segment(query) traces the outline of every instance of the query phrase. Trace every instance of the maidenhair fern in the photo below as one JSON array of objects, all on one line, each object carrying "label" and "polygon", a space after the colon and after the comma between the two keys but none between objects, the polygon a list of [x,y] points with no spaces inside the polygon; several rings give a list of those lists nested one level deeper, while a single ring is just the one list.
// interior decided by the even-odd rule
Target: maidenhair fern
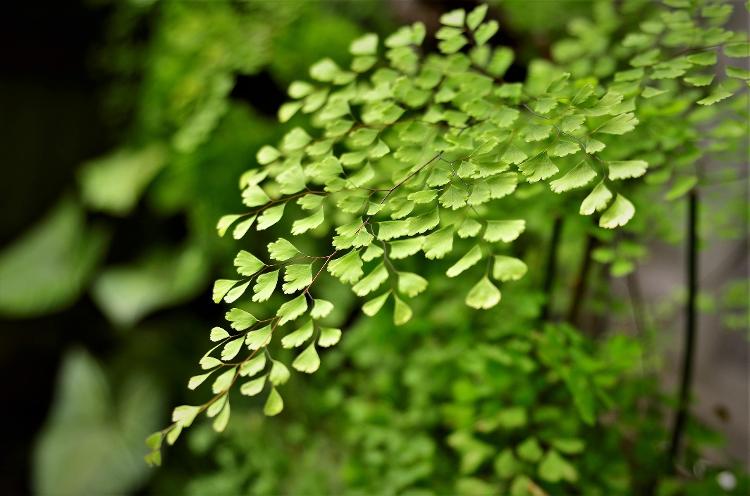
[{"label": "maidenhair fern", "polygon": [[[749,77],[746,70],[728,65],[725,77],[716,75],[717,53],[733,58],[748,58],[747,38],[721,28],[728,15],[725,3],[670,0],[608,52],[605,66],[594,50],[575,56],[576,39],[555,46],[553,63],[532,67],[524,84],[503,79],[515,56],[509,47],[489,45],[500,24],[486,18],[487,6],[445,13],[436,36],[439,53],[425,53],[421,48],[427,32],[423,23],[402,27],[382,42],[372,33],[351,42],[352,61],[348,70],[325,58],[310,68],[310,81],[295,81],[288,89],[290,100],[279,108],[278,120],[305,123],[288,131],[278,144],[259,149],[257,165],[239,179],[245,211],[220,218],[219,235],[230,233],[238,240],[273,227],[282,235],[254,253],[241,250],[234,259],[237,277],[215,281],[213,301],[229,303],[225,324],[209,331],[213,345],[198,362],[204,372],[189,379],[188,388],[209,387],[214,395],[203,404],[177,406],[172,415],[173,424],[149,437],[149,462],[159,464],[163,439],[170,444],[202,413],[213,419],[213,428],[222,432],[230,416],[230,393],[264,397],[264,414],[276,415],[284,409],[281,386],[290,378],[290,369],[311,374],[319,368],[321,349],[336,345],[343,332],[328,320],[335,304],[316,295],[316,282],[327,272],[362,298],[362,313],[391,312],[395,325],[406,324],[414,315],[409,301],[428,290],[431,281],[406,269],[405,258],[446,259],[446,278],[469,278],[474,285],[462,297],[471,308],[488,309],[500,304],[509,283],[536,269],[515,256],[511,245],[526,230],[526,220],[506,207],[520,194],[573,195],[582,216],[595,216],[600,227],[611,229],[626,225],[637,212],[630,198],[635,182],[652,168],[666,180],[687,154],[699,158],[700,132],[719,115],[719,110],[697,112],[691,103],[707,108],[722,101],[724,113],[732,111],[731,98]],[[697,179],[677,170],[669,198],[678,198],[696,184]],[[276,347],[296,350],[290,365],[276,358]],[[328,239],[329,250],[309,252],[307,247],[320,247]],[[671,128],[663,125],[667,119],[681,120]],[[632,67],[615,73],[620,61]]]}]

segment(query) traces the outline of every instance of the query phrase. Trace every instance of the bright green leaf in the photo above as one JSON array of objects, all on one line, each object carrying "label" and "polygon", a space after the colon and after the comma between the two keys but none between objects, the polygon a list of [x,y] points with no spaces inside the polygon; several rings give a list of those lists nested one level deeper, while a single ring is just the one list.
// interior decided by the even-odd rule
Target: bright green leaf
[{"label": "bright green leaf", "polygon": [[398,272],[398,291],[410,297],[416,296],[426,289],[428,285],[428,281],[417,274],[409,272]]},{"label": "bright green leaf", "polygon": [[[228,390],[232,383],[235,376],[236,367],[232,367],[224,372],[217,376],[212,386],[212,393],[217,394],[222,393]],[[240,339],[240,345],[242,344]]]},{"label": "bright green leaf", "polygon": [[609,170],[609,178],[612,180],[625,179],[635,177],[639,177],[646,173],[649,164],[642,160],[626,160],[624,161],[614,161],[608,162]]},{"label": "bright green leaf", "polygon": [[524,220],[491,220],[486,222],[488,223],[483,236],[486,241],[493,242],[502,241],[508,243],[516,239],[525,229],[526,224]]},{"label": "bright green leaf", "polygon": [[257,230],[264,230],[272,226],[278,222],[282,217],[284,212],[285,204],[283,203],[278,205],[271,207],[263,211],[258,217],[257,226],[256,225]]},{"label": "bright green leaf", "polygon": [[276,287],[278,280],[279,270],[272,271],[262,274],[257,277],[255,285],[253,287],[254,295],[251,301],[258,302],[267,301],[271,296]]},{"label": "bright green leaf", "polygon": [[326,269],[335,277],[339,278],[344,283],[356,283],[363,275],[361,258],[356,250],[351,250],[345,255],[329,262]]},{"label": "bright green leaf", "polygon": [[283,401],[280,395],[275,387],[273,387],[264,405],[263,413],[267,416],[274,416],[280,413],[283,409]]},{"label": "bright green leaf", "polygon": [[613,195],[605,185],[603,181],[598,184],[584,200],[581,204],[579,212],[582,215],[590,215],[597,211],[601,211],[605,208]]},{"label": "bright green leaf", "polygon": [[288,369],[284,364],[277,360],[273,360],[271,369],[269,373],[268,378],[269,382],[275,386],[282,385],[286,383],[290,377],[290,373]]},{"label": "bright green leaf", "polygon": [[432,233],[424,238],[424,240],[422,248],[427,259],[438,259],[443,257],[452,250],[453,244],[453,234],[454,230],[453,226],[448,226]]},{"label": "bright green leaf", "polygon": [[320,360],[314,343],[311,343],[304,351],[299,354],[293,362],[292,365],[296,370],[310,374],[318,370],[320,364]]},{"label": "bright green leaf", "polygon": [[239,375],[245,377],[251,377],[260,372],[265,368],[266,362],[266,357],[264,353],[259,353],[254,357],[249,360],[243,362],[240,367],[239,371]]},{"label": "bright green leaf", "polygon": [[477,309],[488,309],[496,305],[501,300],[501,294],[497,287],[494,286],[489,279],[485,276],[475,285],[472,288],[467,295],[465,301],[468,306]]},{"label": "bright green leaf", "polygon": [[290,242],[282,237],[273,242],[268,244],[268,251],[271,259],[279,261],[286,261],[294,257],[300,253],[298,249]]},{"label": "bright green leaf", "polygon": [[324,222],[324,210],[320,207],[312,215],[295,221],[292,226],[291,231],[292,235],[298,235],[315,228]]},{"label": "bright green leaf", "polygon": [[315,299],[313,307],[310,314],[313,319],[317,319],[324,318],[330,314],[334,307],[333,303],[326,300],[320,299]]},{"label": "bright green leaf", "polygon": [[388,272],[383,262],[381,262],[366,276],[359,280],[360,281],[351,288],[359,296],[364,296],[376,290],[381,284],[387,280],[388,276]]},{"label": "bright green leaf", "polygon": [[210,332],[210,340],[213,342],[217,342],[230,336],[230,335],[227,331],[220,327],[213,327]]},{"label": "bright green leaf", "polygon": [[268,164],[276,160],[281,157],[281,153],[275,148],[269,145],[265,145],[257,152],[256,159],[259,164],[264,165]]},{"label": "bright green leaf", "polygon": [[226,320],[230,322],[233,329],[240,331],[248,328],[257,322],[257,320],[253,315],[248,312],[238,308],[231,308],[225,315]]},{"label": "bright green leaf", "polygon": [[271,324],[264,327],[250,332],[245,335],[245,344],[252,352],[268,345],[271,340],[273,330]]},{"label": "bright green leaf", "polygon": [[312,336],[314,329],[313,320],[309,320],[297,330],[284,336],[281,341],[282,347],[287,348],[298,347],[302,345]]},{"label": "bright green leaf", "polygon": [[254,396],[260,393],[263,389],[265,385],[266,379],[265,375],[256,379],[246,382],[240,386],[240,394],[247,396]]},{"label": "bright green leaf", "polygon": [[237,284],[238,280],[223,279],[219,279],[214,282],[212,293],[212,298],[215,303],[219,303],[234,285]]},{"label": "bright green leaf", "polygon": [[564,192],[584,186],[596,177],[596,172],[585,161],[581,161],[572,169],[560,178],[550,182],[550,187],[553,192],[558,193]]},{"label": "bright green leaf", "polygon": [[263,262],[253,255],[245,250],[241,250],[236,256],[234,260],[234,264],[239,274],[245,276],[252,276],[265,266]]},{"label": "bright green leaf", "polygon": [[301,315],[307,310],[307,305],[306,296],[304,293],[280,306],[277,312],[277,316],[279,317],[279,325],[283,325],[287,322],[294,320]]},{"label": "bright green leaf", "polygon": [[465,11],[462,9],[456,9],[442,15],[440,18],[440,23],[448,26],[463,27],[464,23],[465,15]]},{"label": "bright green leaf", "polygon": [[625,225],[633,216],[635,212],[635,209],[633,205],[628,199],[618,193],[615,200],[609,208],[604,213],[600,219],[599,224],[602,227],[612,229],[616,227]]},{"label": "bright green leaf", "polygon": [[446,275],[451,278],[457,276],[478,262],[482,257],[482,253],[479,245],[474,245],[466,254],[447,270]]},{"label": "bright green leaf", "polygon": [[366,315],[371,317],[378,313],[383,306],[391,292],[389,291],[372,299],[365,303],[362,308],[363,312]]},{"label": "bright green leaf", "polygon": [[397,296],[394,293],[394,310],[393,319],[394,325],[399,326],[404,324],[408,322],[411,318],[413,314],[411,309],[408,304],[407,304]]},{"label": "bright green leaf", "polygon": [[368,33],[352,41],[349,48],[350,53],[354,55],[373,55],[377,53],[378,35],[373,33]]},{"label": "bright green leaf", "polygon": [[172,421],[184,428],[190,426],[200,411],[200,406],[182,405],[173,409],[172,416]]},{"label": "bright green leaf", "polygon": [[519,280],[527,273],[527,265],[521,260],[510,256],[498,255],[494,257],[493,271],[492,274],[495,279],[502,282]]},{"label": "bright green leaf", "polygon": [[223,237],[228,229],[232,226],[232,224],[243,216],[240,214],[233,215],[225,215],[220,218],[217,223],[216,228],[219,236]]},{"label": "bright green leaf", "polygon": [[227,342],[224,346],[221,353],[221,359],[225,361],[233,360],[242,348],[244,337],[240,337]]},{"label": "bright green leaf", "polygon": [[303,289],[312,283],[312,264],[292,264],[285,267],[284,278],[284,283],[282,287],[284,293],[289,294]]},{"label": "bright green leaf", "polygon": [[245,235],[249,229],[255,221],[257,217],[256,215],[253,215],[243,220],[236,225],[233,231],[232,235],[234,239],[238,240],[245,236]]},{"label": "bright green leaf", "polygon": [[321,327],[320,330],[320,335],[317,342],[319,346],[324,347],[328,347],[333,346],[339,342],[341,335],[341,330],[337,328]]}]

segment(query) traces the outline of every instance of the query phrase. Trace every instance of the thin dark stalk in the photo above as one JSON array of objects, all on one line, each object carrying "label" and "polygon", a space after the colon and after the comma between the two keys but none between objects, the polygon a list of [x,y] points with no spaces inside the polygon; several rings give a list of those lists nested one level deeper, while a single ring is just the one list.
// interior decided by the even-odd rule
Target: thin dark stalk
[{"label": "thin dark stalk", "polygon": [[644,306],[644,300],[637,274],[634,270],[627,275],[626,280],[627,288],[633,314],[634,323],[638,337],[642,339],[645,337],[646,329],[646,322]]},{"label": "thin dark stalk", "polygon": [[682,363],[678,406],[673,427],[668,455],[668,470],[673,471],[676,466],[676,461],[680,448],[685,427],[689,414],[689,402],[691,394],[695,356],[695,344],[697,333],[696,299],[698,290],[698,236],[697,231],[699,200],[697,190],[692,190],[688,198],[687,242],[687,279],[688,293],[685,311],[685,342]]},{"label": "thin dark stalk", "polygon": [[582,257],[579,272],[573,284],[573,294],[567,317],[567,321],[576,327],[579,318],[581,307],[587,291],[588,286],[589,274],[591,270],[592,262],[592,254],[597,244],[597,240],[593,235],[588,235]]},{"label": "thin dark stalk", "polygon": [[545,277],[542,288],[545,296],[545,300],[540,313],[540,320],[543,322],[548,320],[550,316],[552,296],[557,269],[557,254],[560,242],[560,238],[563,224],[562,218],[558,215],[554,221],[552,228],[552,232],[548,248],[546,264]]}]

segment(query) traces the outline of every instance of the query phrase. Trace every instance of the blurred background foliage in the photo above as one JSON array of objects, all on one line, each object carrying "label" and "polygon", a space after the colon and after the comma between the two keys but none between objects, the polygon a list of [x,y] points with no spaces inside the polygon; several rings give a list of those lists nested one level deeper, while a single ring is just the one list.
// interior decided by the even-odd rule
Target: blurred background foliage
[{"label": "blurred background foliage", "polygon": [[[667,435],[665,420],[671,400],[663,396],[656,379],[665,347],[658,339],[656,321],[645,336],[617,335],[593,341],[560,324],[529,333],[518,330],[537,315],[544,299],[540,275],[524,279],[505,301],[503,322],[481,323],[489,318],[464,306],[453,284],[435,288],[435,296],[414,309],[421,318],[396,331],[387,318],[357,319],[352,296],[333,283],[323,290],[336,302],[346,336],[315,377],[291,379],[284,416],[264,419],[257,404],[248,400],[221,437],[202,424],[172,449],[159,471],[143,464],[144,437],[165,421],[168,405],[185,402],[184,383],[202,352],[206,333],[224,310],[210,303],[210,281],[230,271],[237,242],[215,236],[216,219],[241,207],[236,183],[262,145],[284,134],[275,117],[288,85],[325,54],[345,66],[350,41],[367,30],[387,34],[403,23],[421,19],[433,30],[440,12],[472,2],[329,1],[171,2],[92,0],[72,7],[20,9],[20,23],[3,36],[18,36],[16,55],[3,71],[2,112],[18,119],[2,123],[8,173],[2,192],[0,279],[1,352],[8,407],[19,420],[3,424],[2,485],[9,493],[76,494],[486,494],[494,491],[477,473],[480,468],[505,481],[536,467],[560,494],[575,486],[584,494],[645,494],[656,479]],[[501,20],[500,41],[518,51],[508,77],[520,81],[528,71],[546,69],[532,58],[576,58],[573,44],[553,44],[566,33],[577,34],[596,56],[579,58],[580,70],[611,73],[618,61],[608,53],[607,34],[638,17],[619,19],[608,2],[532,2],[492,1],[492,16]],[[688,458],[702,465],[685,477],[658,482],[659,494],[747,494],[747,479],[731,466],[718,434],[695,423],[689,429]],[[614,296],[607,275],[591,288],[587,325],[597,335],[605,316],[614,316],[609,328],[628,329],[630,308]],[[706,294],[706,308],[724,315],[727,327],[747,331],[747,280],[731,280],[717,300]],[[645,255],[642,245],[624,243],[595,252],[599,272],[625,277]],[[573,278],[587,228],[583,220],[566,224],[559,268],[564,277]],[[734,201],[713,226],[731,239],[745,239],[746,203]],[[653,237],[678,242],[682,233],[660,213],[641,209],[633,222],[650,225]],[[529,232],[544,231],[558,203],[528,203]],[[573,409],[585,416],[594,404],[617,407],[595,427],[576,420]],[[542,239],[530,239],[527,264],[543,267]],[[669,321],[683,297],[677,292],[660,313]],[[442,269],[423,264],[410,269],[423,274]],[[565,309],[568,295],[562,291],[556,304]]]}]

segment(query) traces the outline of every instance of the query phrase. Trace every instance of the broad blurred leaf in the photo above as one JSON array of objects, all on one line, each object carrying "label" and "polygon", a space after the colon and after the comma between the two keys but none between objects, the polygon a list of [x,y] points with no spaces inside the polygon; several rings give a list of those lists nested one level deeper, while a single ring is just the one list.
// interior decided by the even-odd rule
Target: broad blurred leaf
[{"label": "broad blurred leaf", "polygon": [[108,318],[114,323],[121,326],[131,326],[153,311],[183,302],[195,296],[205,285],[208,274],[205,256],[198,246],[189,246],[176,250],[156,249],[142,259],[128,266],[116,266],[104,270],[94,283],[92,290],[93,298]]},{"label": "broad blurred leaf", "polygon": [[153,144],[140,149],[123,149],[102,158],[90,162],[84,165],[80,173],[81,194],[84,202],[89,208],[106,212],[110,214],[123,216],[131,212],[141,197],[143,192],[158,172],[166,164],[167,156],[164,147],[158,144]]},{"label": "broad blurred leaf", "polygon": [[0,254],[0,314],[15,317],[30,317],[59,310],[72,303],[79,295],[101,257],[108,238],[102,230],[87,228],[81,208],[70,200],[64,200],[34,227]]},{"label": "broad blurred leaf", "polygon": [[157,426],[162,408],[160,395],[151,382],[142,376],[132,375],[114,399],[106,377],[97,363],[85,351],[75,350],[66,356],[59,374],[56,397],[49,418],[37,441],[33,458],[33,485],[36,494],[76,495],[89,494],[122,494],[135,490],[148,476],[148,468],[142,460],[146,450],[142,439]]}]

